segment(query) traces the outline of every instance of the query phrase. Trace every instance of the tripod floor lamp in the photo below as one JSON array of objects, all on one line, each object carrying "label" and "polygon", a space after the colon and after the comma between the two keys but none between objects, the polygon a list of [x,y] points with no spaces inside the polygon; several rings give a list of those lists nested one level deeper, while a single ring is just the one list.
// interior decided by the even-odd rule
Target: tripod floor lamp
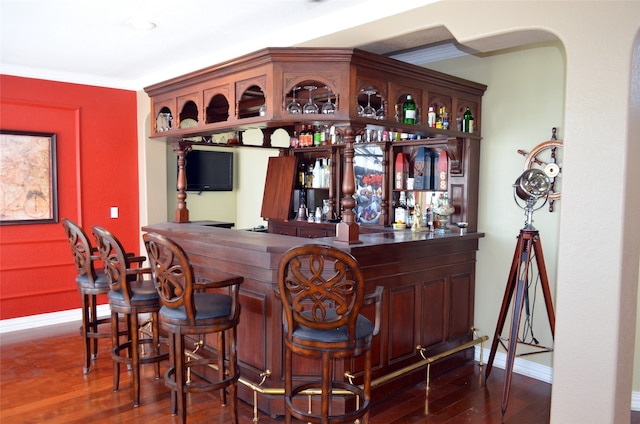
[{"label": "tripod floor lamp", "polygon": [[[517,344],[525,344],[540,349],[527,354],[550,352],[551,348],[538,345],[534,337],[535,343],[529,343],[519,339],[519,333],[521,318],[524,309],[528,317],[530,312],[529,283],[533,260],[535,260],[538,271],[552,337],[555,332],[555,317],[544,258],[539,234],[532,224],[533,212],[546,204],[551,185],[549,177],[541,169],[528,169],[517,179],[514,185],[514,198],[517,204],[525,210],[526,220],[525,225],[520,231],[517,242],[502,303],[486,369],[485,379],[489,377],[499,342],[507,352],[506,359],[502,401],[502,413],[504,417],[507,406],[516,352]],[[502,331],[512,305],[511,324],[507,338],[502,339]],[[519,203],[518,197],[526,202],[524,206]],[[536,204],[541,200],[545,201],[537,208]]]}]

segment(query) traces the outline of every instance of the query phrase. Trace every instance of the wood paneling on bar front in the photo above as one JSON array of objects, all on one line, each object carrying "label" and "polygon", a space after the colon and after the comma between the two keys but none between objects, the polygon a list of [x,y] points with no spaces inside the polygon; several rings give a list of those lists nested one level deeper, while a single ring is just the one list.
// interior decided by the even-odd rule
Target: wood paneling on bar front
[{"label": "wood paneling on bar front", "polygon": [[[288,248],[304,243],[319,243],[333,245],[353,254],[361,264],[367,283],[366,292],[372,292],[377,285],[385,286],[381,332],[373,341],[373,380],[421,360],[415,345],[425,346],[429,355],[444,351],[472,339],[475,255],[481,233],[435,235],[429,232],[391,231],[361,235],[362,244],[353,245],[337,242],[331,237],[308,240],[290,236],[208,227],[195,224],[164,223],[145,227],[143,231],[160,233],[178,242],[189,255],[197,274],[205,278],[215,269],[243,276],[245,280],[241,288],[241,317],[238,329],[238,354],[242,378],[258,384],[262,372],[269,370],[271,374],[262,387],[269,388],[283,388],[282,306],[274,290],[279,259]],[[424,369],[419,369],[373,388],[373,401],[424,379]],[[282,397],[260,395],[258,404],[261,410],[270,414],[282,414]],[[449,369],[471,358],[472,350],[436,363],[434,373]],[[298,360],[295,371],[299,379],[320,373],[318,362]],[[349,363],[337,364],[335,371],[338,378],[346,371],[354,373],[358,383],[362,369],[361,357]],[[240,397],[253,404],[253,392],[240,384]],[[374,310],[372,306],[362,309],[365,315],[373,320]]]}]

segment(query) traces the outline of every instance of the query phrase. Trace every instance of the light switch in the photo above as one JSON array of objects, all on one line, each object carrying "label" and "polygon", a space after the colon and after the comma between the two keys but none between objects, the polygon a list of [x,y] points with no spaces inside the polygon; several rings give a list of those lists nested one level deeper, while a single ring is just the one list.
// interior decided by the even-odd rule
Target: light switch
[{"label": "light switch", "polygon": [[111,207],[110,212],[111,219],[112,218],[118,218],[118,207]]}]

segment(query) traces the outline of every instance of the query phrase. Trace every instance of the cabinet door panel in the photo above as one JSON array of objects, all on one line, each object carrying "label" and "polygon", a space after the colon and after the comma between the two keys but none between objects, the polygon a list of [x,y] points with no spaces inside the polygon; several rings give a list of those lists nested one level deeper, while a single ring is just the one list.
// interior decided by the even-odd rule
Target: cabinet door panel
[{"label": "cabinet door panel", "polygon": [[421,335],[421,343],[425,348],[445,341],[446,336],[445,319],[445,307],[446,303],[445,294],[445,279],[440,279],[428,282],[423,285],[423,290],[422,309],[423,315],[421,324],[422,328]]},{"label": "cabinet door panel", "polygon": [[291,208],[292,200],[292,195],[296,170],[296,158],[293,156],[285,156],[283,157],[271,157],[269,158],[262,205],[261,216],[266,219],[274,219],[283,220],[287,219]]},{"label": "cabinet door panel", "polygon": [[241,290],[240,296],[242,307],[242,318],[238,327],[237,346],[240,361],[254,367],[259,370],[268,368],[267,357],[267,342],[266,338],[267,332],[267,299],[264,294],[248,292]]},{"label": "cabinet door panel", "polygon": [[469,334],[473,323],[473,276],[471,271],[467,273],[451,275],[451,304],[450,321],[449,338],[454,339]]},{"label": "cabinet door panel", "polygon": [[415,345],[417,345],[415,324],[416,322],[416,289],[417,285],[399,287],[390,289],[389,334],[389,356],[391,362],[414,354]]}]

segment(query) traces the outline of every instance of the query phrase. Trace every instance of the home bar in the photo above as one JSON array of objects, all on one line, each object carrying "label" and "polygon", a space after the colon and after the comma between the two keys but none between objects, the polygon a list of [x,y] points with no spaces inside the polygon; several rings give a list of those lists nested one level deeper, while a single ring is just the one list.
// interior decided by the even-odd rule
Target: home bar
[{"label": "home bar", "polygon": [[[163,234],[184,247],[198,276],[206,279],[223,272],[244,277],[240,292],[241,313],[237,342],[240,373],[239,397],[270,415],[282,415],[283,359],[284,351],[282,305],[276,292],[278,263],[284,251],[307,242],[334,246],[355,256],[364,272],[367,294],[379,286],[384,287],[379,334],[374,338],[372,350],[372,402],[425,379],[426,358],[438,358],[430,372],[448,371],[473,357],[472,345],[484,338],[476,338],[473,331],[476,252],[482,233],[477,233],[479,158],[483,85],[356,49],[269,48],[145,88],[151,99],[152,139],[170,144],[178,157],[177,206],[174,222],[144,226],[142,231]],[[279,155],[269,159],[261,214],[268,222],[267,232],[230,229],[228,223],[190,222],[185,192],[189,153],[194,146],[210,146],[213,134],[228,134],[228,148],[242,145],[242,133],[249,129],[260,129],[264,136],[261,148],[272,148],[271,135],[281,127],[292,137],[291,148],[279,147]],[[335,376],[347,374],[360,384],[364,363],[359,357],[335,365]],[[294,376],[299,380],[322,373],[317,360],[294,360]],[[408,122],[402,110],[412,99],[417,116]],[[361,312],[373,322],[376,314],[374,305],[366,305]],[[201,355],[215,354],[215,343],[207,339]],[[426,214],[428,205],[436,218]]]}]

